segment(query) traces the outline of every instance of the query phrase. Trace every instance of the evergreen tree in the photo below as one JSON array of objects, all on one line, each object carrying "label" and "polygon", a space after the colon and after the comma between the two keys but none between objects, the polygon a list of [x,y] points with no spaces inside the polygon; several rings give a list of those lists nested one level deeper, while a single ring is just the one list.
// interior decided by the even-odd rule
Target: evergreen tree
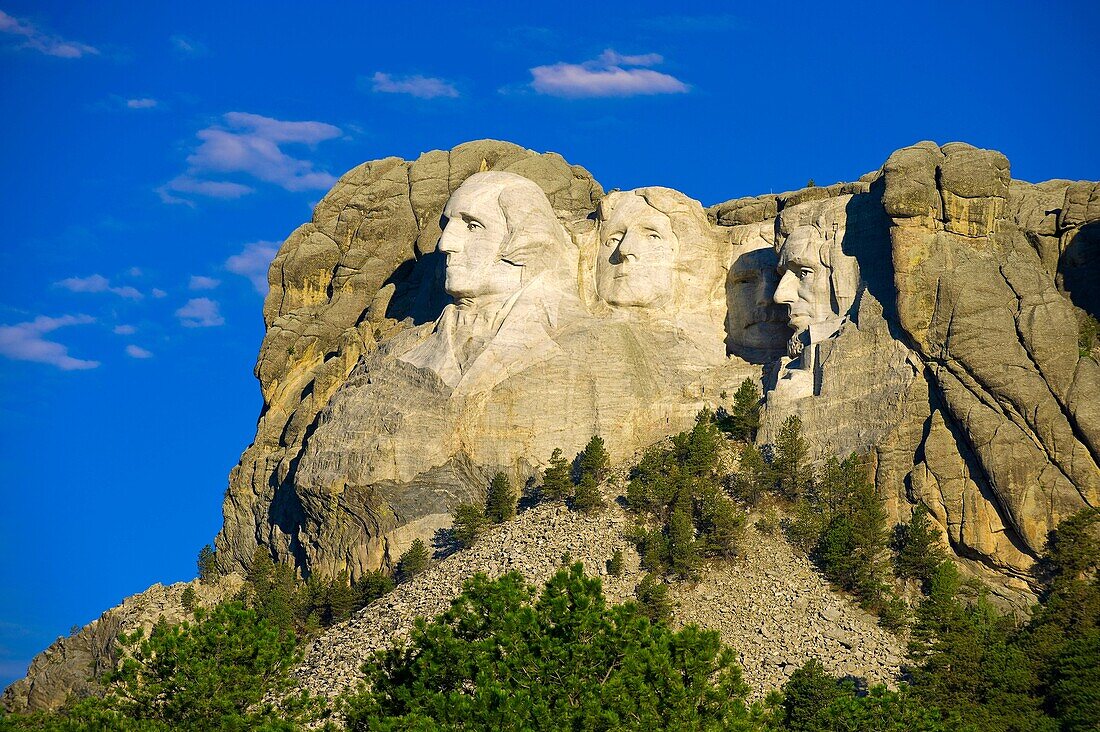
[{"label": "evergreen tree", "polygon": [[514,518],[516,511],[517,495],[513,490],[507,477],[503,473],[499,472],[493,476],[487,493],[485,515],[492,523],[499,524]]},{"label": "evergreen tree", "polygon": [[919,504],[906,524],[899,524],[895,530],[894,546],[895,550],[895,567],[898,578],[917,580],[926,588],[932,580],[938,566],[948,558],[941,544],[939,532],[930,519],[927,508]]},{"label": "evergreen tree", "polygon": [[746,521],[745,516],[723,493],[716,488],[709,485],[703,488],[699,503],[699,517],[698,522],[703,551],[707,556],[732,557],[736,553],[737,545],[743,534]]},{"label": "evergreen tree", "polygon": [[694,527],[692,521],[690,495],[678,500],[670,516],[668,528],[669,569],[681,578],[689,578],[694,576],[698,561],[698,548],[694,535]]},{"label": "evergreen tree", "polygon": [[796,500],[804,495],[809,481],[808,469],[805,464],[809,448],[807,441],[801,435],[802,423],[798,415],[790,415],[783,423],[777,435],[775,446],[775,455],[772,465],[781,495],[789,500]]},{"label": "evergreen tree", "polygon": [[292,629],[299,614],[298,581],[294,570],[286,564],[275,564],[267,550],[262,547],[257,547],[253,555],[251,566],[246,575],[247,585],[242,592],[249,599],[249,603],[259,616],[280,629]]},{"label": "evergreen tree", "polygon": [[364,573],[352,585],[355,598],[355,607],[360,608],[365,607],[377,599],[387,594],[393,590],[395,585],[394,581],[391,577],[380,570]]},{"label": "evergreen tree", "polygon": [[605,503],[598,485],[593,475],[585,472],[576,488],[573,504],[575,509],[586,513],[598,512],[604,508]]},{"label": "evergreen tree", "polygon": [[553,501],[561,501],[572,496],[574,487],[571,479],[569,462],[564,458],[561,449],[555,448],[550,458],[548,466],[544,471],[541,492],[546,499]]},{"label": "evergreen tree", "polygon": [[473,504],[460,504],[454,510],[452,528],[454,539],[461,548],[471,548],[488,525],[488,521],[481,508]]},{"label": "evergreen tree", "polygon": [[624,568],[624,557],[622,549],[616,549],[612,556],[607,562],[607,566],[608,574],[614,577],[619,577],[622,575]]},{"label": "evergreen tree", "polygon": [[207,544],[199,551],[197,562],[198,577],[203,584],[208,584],[215,581],[217,577],[216,562],[215,551],[211,545]]},{"label": "evergreen tree", "polygon": [[580,455],[578,461],[578,482],[586,475],[591,475],[597,484],[603,482],[610,465],[610,458],[607,452],[602,437],[597,435],[592,437]]},{"label": "evergreen tree", "polygon": [[748,443],[741,450],[739,467],[733,482],[734,495],[741,500],[751,506],[756,506],[764,494],[771,489],[774,483],[770,466],[766,463],[759,449],[753,443]]},{"label": "evergreen tree", "polygon": [[653,572],[648,572],[642,579],[635,589],[635,595],[645,615],[653,622],[667,622],[672,616],[672,603],[669,597],[668,587],[658,579]]},{"label": "evergreen tree", "polygon": [[586,577],[579,563],[552,576],[538,597],[514,572],[492,582],[482,575],[474,576],[446,614],[429,623],[421,621],[412,631],[408,646],[394,648],[369,667],[366,689],[349,702],[347,718],[349,730],[527,729],[536,730],[620,730],[700,729],[747,730],[752,728],[744,701],[747,691],[730,651],[722,646],[716,633],[689,626],[675,633],[664,624],[652,624],[634,602],[608,608],[597,579]]},{"label": "evergreen tree", "polygon": [[759,388],[753,379],[745,379],[739,387],[735,394],[732,409],[724,423],[725,430],[735,439],[750,442],[755,439],[759,427],[760,417],[760,409],[762,398]]},{"label": "evergreen tree", "polygon": [[422,539],[417,538],[401,556],[398,561],[397,568],[397,574],[400,581],[406,581],[425,571],[429,567],[431,560],[431,555]]}]

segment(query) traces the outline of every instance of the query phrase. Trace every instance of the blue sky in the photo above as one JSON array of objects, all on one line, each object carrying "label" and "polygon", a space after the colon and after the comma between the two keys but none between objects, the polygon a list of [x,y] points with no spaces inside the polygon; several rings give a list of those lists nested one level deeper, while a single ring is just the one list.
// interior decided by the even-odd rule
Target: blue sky
[{"label": "blue sky", "polygon": [[1099,6],[1094,3],[884,3],[684,4],[672,14],[670,3],[438,4],[378,4],[31,2],[0,0],[0,217],[5,223],[0,255],[0,506],[0,686],[23,674],[30,657],[58,636],[153,583],[191,579],[197,550],[217,533],[227,474],[252,437],[261,399],[251,371],[262,335],[263,271],[274,251],[340,174],[366,159],[415,155],[482,137],[505,139],[585,165],[606,188],[658,184],[676,187],[708,204],[734,197],[853,179],[881,165],[892,150],[919,140],[963,141],[1004,151],[1023,180],[1100,178]]}]

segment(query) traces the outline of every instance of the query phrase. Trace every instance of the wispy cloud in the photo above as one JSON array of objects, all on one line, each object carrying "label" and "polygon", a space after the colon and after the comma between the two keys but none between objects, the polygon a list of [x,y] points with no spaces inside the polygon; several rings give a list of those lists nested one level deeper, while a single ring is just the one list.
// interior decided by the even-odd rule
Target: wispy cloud
[{"label": "wispy cloud", "polygon": [[209,290],[217,288],[220,284],[220,280],[205,276],[194,275],[190,277],[189,285],[189,289],[194,290]]},{"label": "wispy cloud", "polygon": [[136,345],[131,344],[126,346],[125,351],[128,356],[138,359],[147,359],[152,357],[153,353],[143,348]]},{"label": "wispy cloud", "polygon": [[53,365],[63,370],[79,370],[97,368],[101,363],[97,361],[77,359],[68,355],[67,347],[57,342],[46,340],[43,336],[61,327],[94,323],[95,319],[86,315],[66,315],[56,318],[38,316],[34,320],[7,326],[0,326],[0,354],[10,359],[45,363]]},{"label": "wispy cloud", "polygon": [[405,94],[424,99],[429,99],[441,97],[454,98],[460,96],[458,91],[453,84],[443,79],[418,75],[402,76],[394,76],[378,71],[371,78],[371,91],[378,93],[386,93]]},{"label": "wispy cloud", "polygon": [[75,41],[67,40],[59,36],[53,35],[44,31],[29,21],[17,19],[0,10],[0,32],[23,39],[18,47],[34,50],[46,55],[62,58],[79,58],[90,55],[99,55],[101,51],[90,45]]},{"label": "wispy cloud", "polygon": [[224,318],[220,315],[218,302],[207,298],[196,298],[190,300],[175,312],[181,323],[186,327],[211,327],[224,325]]},{"label": "wispy cloud", "polygon": [[162,289],[158,288],[153,288],[151,292],[154,298],[159,298],[157,299],[163,298],[167,296],[167,292]]},{"label": "wispy cloud", "polygon": [[71,277],[54,283],[55,285],[76,293],[98,293],[109,292],[124,298],[138,300],[143,299],[143,293],[131,286],[112,286],[108,278],[98,274],[94,274],[86,277]]},{"label": "wispy cloud", "polygon": [[125,324],[121,324],[113,328],[113,333],[120,335],[130,335],[136,333],[136,327],[132,325]]},{"label": "wispy cloud", "polygon": [[157,190],[165,203],[190,203],[188,199],[175,194],[191,194],[219,198],[237,198],[253,191],[251,187],[237,182],[207,179],[212,174],[243,174],[290,191],[299,191],[330,188],[337,179],[326,171],[316,169],[312,161],[291,156],[282,149],[283,145],[305,145],[310,147],[343,134],[339,127],[317,121],[285,121],[248,113],[232,112],[223,115],[223,123],[200,130],[197,134],[200,144],[187,158],[188,170]]},{"label": "wispy cloud", "polygon": [[240,253],[231,256],[225,261],[225,266],[228,271],[248,278],[252,283],[255,290],[262,295],[266,295],[268,291],[267,271],[278,250],[279,244],[275,242],[261,241],[246,244]]},{"label": "wispy cloud", "polygon": [[129,109],[150,109],[158,107],[158,100],[151,98],[130,98],[125,101],[125,106]]},{"label": "wispy cloud", "polygon": [[195,39],[182,35],[173,35],[170,39],[173,49],[180,54],[186,56],[205,56],[208,52],[208,48],[201,42]]},{"label": "wispy cloud", "polygon": [[597,59],[577,64],[561,62],[529,69],[532,75],[531,86],[539,93],[554,96],[574,98],[589,97],[623,97],[641,95],[684,93],[689,91],[688,85],[673,76],[647,68],[662,63],[664,59],[661,55],[654,53],[635,55],[624,55],[608,48]]}]

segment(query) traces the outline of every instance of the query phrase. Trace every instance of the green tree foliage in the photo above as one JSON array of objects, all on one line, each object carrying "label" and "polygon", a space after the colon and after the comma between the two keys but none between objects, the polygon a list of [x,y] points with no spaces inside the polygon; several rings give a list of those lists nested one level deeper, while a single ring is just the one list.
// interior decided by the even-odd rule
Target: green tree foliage
[{"label": "green tree foliage", "polygon": [[653,572],[648,572],[635,588],[635,595],[644,613],[651,621],[664,623],[671,619],[673,607],[669,594],[668,586],[659,580]]},{"label": "green tree foliage", "polygon": [[730,557],[736,554],[737,543],[743,533],[746,518],[719,487],[718,465],[723,437],[716,424],[714,412],[705,409],[700,412],[692,429],[673,436],[670,447],[656,447],[649,450],[632,472],[626,495],[628,506],[643,519],[632,535],[642,560],[642,566],[652,572],[669,572],[681,578],[693,577],[702,557]]},{"label": "green tree foliage", "polygon": [[801,433],[802,427],[801,419],[796,414],[786,418],[776,437],[774,456],[771,467],[774,473],[780,495],[792,501],[802,498],[811,478],[806,467],[809,445]]},{"label": "green tree foliage", "polygon": [[182,593],[180,599],[181,605],[189,612],[194,611],[196,600],[196,593],[193,587],[189,585]]},{"label": "green tree foliage", "polygon": [[471,548],[488,526],[488,520],[480,507],[473,504],[460,504],[454,509],[452,529],[455,542],[462,548]]},{"label": "green tree foliage", "polygon": [[259,703],[267,691],[287,686],[287,670],[297,659],[295,635],[259,616],[256,612],[235,602],[216,606],[212,611],[196,610],[196,622],[173,626],[160,621],[146,639],[140,630],[134,634],[120,636],[120,644],[128,653],[118,670],[108,675],[105,705],[132,720],[147,720],[178,728],[198,730],[244,729],[276,719],[274,709]]},{"label": "green tree foliage", "polygon": [[594,476],[590,473],[585,473],[576,487],[572,506],[577,510],[587,513],[594,513],[603,509],[605,505],[604,499]]},{"label": "green tree foliage", "polygon": [[572,496],[574,487],[571,479],[569,462],[563,456],[562,450],[556,448],[551,455],[548,466],[544,471],[541,489],[542,496],[551,501],[562,501]]},{"label": "green tree foliage", "polygon": [[394,589],[395,583],[392,577],[379,570],[365,573],[352,585],[355,595],[357,608],[365,607],[375,600],[387,594]]},{"label": "green tree foliage", "polygon": [[858,694],[855,686],[850,680],[842,680],[827,674],[818,660],[811,660],[793,673],[784,688],[781,702],[773,723],[773,728],[785,732],[840,732],[859,731],[890,732],[945,732],[954,728],[946,724],[940,711],[919,702],[905,686],[900,691],[891,691],[882,686],[876,686],[865,694]]},{"label": "green tree foliage", "polygon": [[758,386],[753,379],[745,379],[735,393],[732,408],[728,414],[722,414],[717,421],[720,428],[735,439],[750,442],[755,439],[759,427],[762,396]]},{"label": "green tree foliage", "polygon": [[918,505],[907,523],[898,525],[895,530],[894,544],[895,554],[895,570],[898,577],[918,581],[925,589],[929,586],[940,564],[948,558],[941,544],[939,531],[930,520],[928,510],[922,505]]},{"label": "green tree foliage", "polygon": [[205,584],[211,583],[217,579],[216,558],[215,551],[211,545],[207,544],[200,550],[197,560],[198,579]]},{"label": "green tree foliage", "polygon": [[431,560],[431,554],[424,542],[418,537],[400,557],[397,564],[397,575],[400,581],[406,581],[425,571],[429,567]]},{"label": "green tree foliage", "polygon": [[716,633],[689,627],[675,633],[662,624],[652,624],[635,604],[607,607],[598,579],[587,578],[580,564],[557,572],[537,598],[515,573],[494,581],[476,575],[447,613],[431,623],[421,622],[413,631],[410,644],[382,655],[377,665],[367,667],[370,689],[352,700],[347,711],[350,730],[451,729],[611,730],[702,729],[749,730],[750,722],[744,699],[746,691],[731,651],[721,646]]},{"label": "green tree foliage", "polygon": [[766,462],[760,451],[751,441],[741,449],[738,471],[731,480],[731,487],[733,495],[744,503],[750,506],[758,505],[762,496],[773,488],[775,481],[770,465]]},{"label": "green tree foliage", "polygon": [[619,577],[622,575],[624,568],[624,555],[622,549],[616,549],[612,556],[607,562],[607,569],[610,576]]},{"label": "green tree foliage", "polygon": [[601,436],[593,436],[578,458],[578,483],[586,475],[590,475],[597,483],[601,483],[605,478],[610,465],[610,457]]},{"label": "green tree foliage", "polygon": [[500,524],[515,517],[518,495],[512,488],[508,479],[503,473],[499,472],[493,476],[487,494],[485,512],[486,518],[494,524]]}]

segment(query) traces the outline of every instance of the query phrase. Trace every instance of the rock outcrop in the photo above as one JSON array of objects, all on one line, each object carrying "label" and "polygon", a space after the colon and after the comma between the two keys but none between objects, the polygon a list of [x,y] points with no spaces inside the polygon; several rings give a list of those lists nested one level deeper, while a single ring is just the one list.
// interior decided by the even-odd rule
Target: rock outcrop
[{"label": "rock outcrop", "polygon": [[[603,435],[616,459],[686,426],[701,405],[720,406],[743,378],[758,379],[766,390],[765,443],[789,414],[799,414],[817,457],[871,451],[880,491],[899,520],[918,502],[928,505],[955,552],[977,570],[991,570],[1024,591],[1049,528],[1070,512],[1099,502],[1097,364],[1076,348],[1078,315],[1094,314],[1100,194],[1092,182],[1013,182],[1004,156],[958,143],[907,147],[858,181],[732,201],[707,209],[669,189],[649,188],[607,195],[583,168],[505,143],[482,141],[424,155],[412,163],[392,158],[365,164],[347,174],[317,207],[313,220],[293,233],[272,264],[264,313],[268,328],[256,369],[265,400],[255,440],[231,475],[217,557],[223,572],[247,567],[257,546],[306,573],[362,572],[391,564],[410,542],[445,526],[456,503],[479,500],[490,475],[501,470],[520,483],[533,477],[555,447],[575,453],[593,433]],[[495,264],[468,254],[494,232]]]},{"label": "rock outcrop", "polygon": [[156,584],[143,592],[128,598],[70,636],[58,638],[53,644],[33,659],[26,676],[9,686],[0,698],[0,706],[12,713],[25,713],[59,708],[69,699],[102,694],[102,686],[95,680],[104,673],[114,669],[119,659],[116,641],[120,634],[132,634],[141,627],[147,634],[160,618],[173,625],[193,619],[193,612],[183,605],[183,594],[190,587],[194,593],[194,608],[212,606],[230,598],[240,590],[243,581],[238,575],[230,575],[208,584],[195,581],[167,586]]}]

